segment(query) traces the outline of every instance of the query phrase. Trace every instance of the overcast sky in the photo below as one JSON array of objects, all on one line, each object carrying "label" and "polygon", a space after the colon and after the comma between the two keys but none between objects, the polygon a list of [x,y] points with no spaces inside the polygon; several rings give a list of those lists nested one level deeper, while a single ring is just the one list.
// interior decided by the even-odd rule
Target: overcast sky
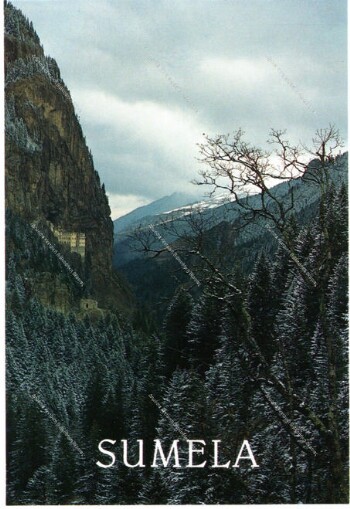
[{"label": "overcast sky", "polygon": [[346,0],[41,0],[13,0],[14,4],[32,21],[47,54],[55,58],[71,94],[98,171],[105,184],[114,218],[136,207],[176,191],[200,192],[190,181],[195,178],[199,169],[197,143],[203,141],[202,133],[214,134],[231,132],[242,126],[248,140],[258,144],[264,144],[270,128],[287,128],[291,138],[309,141],[315,129],[334,123],[339,127],[343,136],[347,136],[346,28],[347,24]]}]

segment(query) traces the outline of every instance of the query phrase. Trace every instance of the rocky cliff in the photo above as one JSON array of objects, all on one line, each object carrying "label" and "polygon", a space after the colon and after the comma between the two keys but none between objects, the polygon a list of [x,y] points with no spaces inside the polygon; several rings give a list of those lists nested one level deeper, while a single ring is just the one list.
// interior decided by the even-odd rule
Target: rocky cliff
[{"label": "rocky cliff", "polygon": [[84,266],[85,278],[89,281],[84,290],[97,299],[101,307],[126,307],[130,301],[129,293],[112,269],[113,229],[108,201],[88,148],[68,90],[60,76],[60,72],[55,60],[45,55],[38,36],[30,22],[16,9],[9,2],[5,2],[5,87],[6,107],[5,111],[6,141],[6,207],[29,222],[43,220],[55,228],[70,232],[85,233],[86,241]]}]

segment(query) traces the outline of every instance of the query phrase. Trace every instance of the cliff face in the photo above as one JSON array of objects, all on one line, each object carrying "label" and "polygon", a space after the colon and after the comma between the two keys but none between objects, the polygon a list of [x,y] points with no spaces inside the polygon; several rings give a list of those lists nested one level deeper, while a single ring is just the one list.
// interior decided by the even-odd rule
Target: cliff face
[{"label": "cliff face", "polygon": [[29,222],[36,220],[45,220],[64,231],[86,233],[85,273],[89,281],[89,292],[104,306],[113,307],[125,303],[128,299],[126,290],[112,270],[113,229],[108,202],[98,174],[95,170],[91,154],[87,146],[68,91],[63,82],[56,62],[49,57],[45,57],[40,41],[31,24],[18,9],[5,2],[5,43],[6,143],[6,206]]}]

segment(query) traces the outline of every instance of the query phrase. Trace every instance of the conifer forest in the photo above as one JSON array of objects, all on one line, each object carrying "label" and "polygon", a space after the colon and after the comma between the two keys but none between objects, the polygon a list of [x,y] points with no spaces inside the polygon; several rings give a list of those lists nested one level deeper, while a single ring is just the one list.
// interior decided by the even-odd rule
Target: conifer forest
[{"label": "conifer forest", "polygon": [[[9,2],[5,1],[6,191],[6,309],[7,501],[8,505],[247,504],[348,503],[348,480],[348,237],[347,152],[335,125],[318,130],[307,150],[288,141],[285,131],[271,130],[271,151],[260,148],[239,129],[230,135],[206,135],[198,150],[203,170],[192,178],[212,194],[224,191],[229,199],[209,207],[192,206],[183,216],[175,206],[173,214],[155,216],[132,230],[127,262],[119,269],[118,234],[113,228],[107,197],[67,88],[55,59],[46,56],[32,23]],[[80,235],[79,251],[72,243]]]}]

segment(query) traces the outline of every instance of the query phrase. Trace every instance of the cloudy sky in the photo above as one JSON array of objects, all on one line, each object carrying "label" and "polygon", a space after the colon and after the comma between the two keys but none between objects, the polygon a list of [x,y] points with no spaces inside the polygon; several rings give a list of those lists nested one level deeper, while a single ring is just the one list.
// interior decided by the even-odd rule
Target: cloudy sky
[{"label": "cloudy sky", "polygon": [[136,207],[176,191],[198,194],[202,190],[190,183],[199,170],[197,143],[203,141],[203,134],[229,133],[240,127],[246,132],[247,139],[257,144],[265,144],[270,127],[287,128],[291,139],[308,141],[316,129],[334,122],[347,137],[346,68],[346,0],[41,0],[12,0],[32,21],[46,52],[57,60],[63,78],[69,89],[101,179],[105,183],[114,219]]}]

